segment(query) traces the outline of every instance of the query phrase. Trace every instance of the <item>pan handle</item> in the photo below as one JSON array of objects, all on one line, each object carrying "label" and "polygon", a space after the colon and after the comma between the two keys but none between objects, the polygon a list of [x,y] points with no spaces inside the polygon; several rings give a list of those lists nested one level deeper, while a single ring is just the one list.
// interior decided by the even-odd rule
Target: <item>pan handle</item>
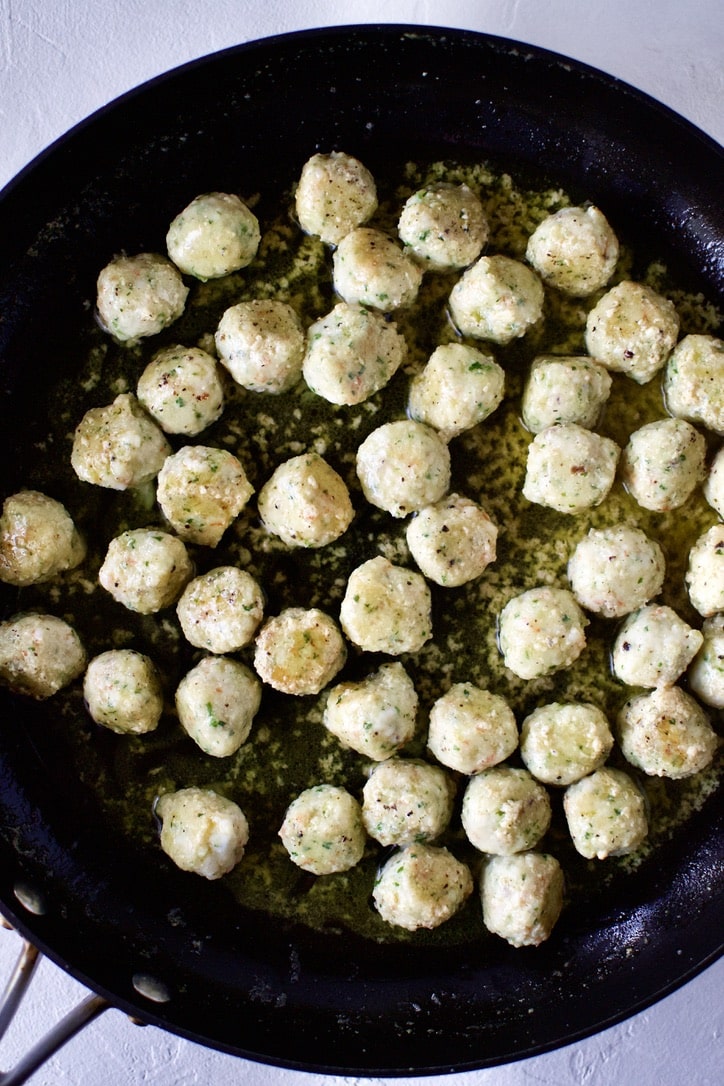
[{"label": "pan handle", "polygon": [[[90,993],[27,1052],[10,1071],[0,1073],[0,1086],[21,1086],[68,1041],[92,1021],[111,1006],[104,997]],[[0,1041],[13,1020],[31,983],[36,968],[42,956],[36,947],[24,939],[21,951],[0,1003]]]}]

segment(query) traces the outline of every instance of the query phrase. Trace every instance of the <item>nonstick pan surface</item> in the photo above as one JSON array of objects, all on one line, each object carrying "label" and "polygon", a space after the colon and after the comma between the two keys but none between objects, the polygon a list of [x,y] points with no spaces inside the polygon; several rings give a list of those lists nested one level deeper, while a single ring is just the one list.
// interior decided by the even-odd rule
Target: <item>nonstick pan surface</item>
[{"label": "nonstick pan surface", "polygon": [[[195,194],[214,189],[279,195],[314,151],[343,147],[382,175],[411,160],[490,161],[519,175],[554,181],[599,205],[641,250],[655,252],[677,266],[680,280],[724,306],[723,151],[688,123],[625,84],[546,51],[469,32],[387,25],[304,32],[238,47],[183,67],[114,102],[57,142],[10,185],[0,198],[0,355],[2,492],[7,495],[23,483],[23,451],[44,434],[54,407],[46,392],[58,376],[73,373],[98,270],[114,252],[158,248],[170,218]],[[223,886],[191,879],[135,849],[98,815],[96,797],[69,778],[62,742],[47,739],[54,701],[37,704],[2,692],[0,704],[0,902],[4,913],[55,961],[128,1013],[207,1045],[260,1061],[301,1069],[364,1075],[431,1074],[494,1065],[558,1047],[631,1015],[691,978],[720,954],[723,883],[721,796],[716,791],[655,858],[565,913],[551,940],[535,950],[514,950],[496,939],[439,949],[373,945],[350,936],[324,935],[242,913]],[[14,592],[2,590],[2,615],[17,609]]]}]

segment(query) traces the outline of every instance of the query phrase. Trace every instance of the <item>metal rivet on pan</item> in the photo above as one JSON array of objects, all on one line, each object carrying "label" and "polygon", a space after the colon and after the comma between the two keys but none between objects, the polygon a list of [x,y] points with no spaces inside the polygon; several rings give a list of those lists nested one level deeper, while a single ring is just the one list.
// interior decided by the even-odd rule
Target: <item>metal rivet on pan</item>
[{"label": "metal rivet on pan", "polygon": [[40,917],[47,912],[47,907],[43,897],[33,887],[26,883],[22,882],[17,882],[13,889],[14,894],[19,903],[29,912]]},{"label": "metal rivet on pan", "polygon": [[148,974],[135,974],[132,979],[132,983],[135,990],[142,996],[150,1001],[157,1003],[162,1003],[169,1002],[171,998],[168,988],[164,984]]}]

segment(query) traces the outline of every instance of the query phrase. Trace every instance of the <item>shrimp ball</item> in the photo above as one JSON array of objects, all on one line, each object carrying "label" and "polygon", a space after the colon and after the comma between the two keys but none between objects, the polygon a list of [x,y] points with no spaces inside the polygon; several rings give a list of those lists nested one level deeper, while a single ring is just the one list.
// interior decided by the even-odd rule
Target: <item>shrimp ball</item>
[{"label": "shrimp ball", "polygon": [[177,320],[184,312],[188,291],[177,268],[165,257],[152,253],[143,253],[132,256],[117,257],[102,269],[97,279],[97,316],[102,328],[120,342],[133,345],[141,338],[157,334]]},{"label": "shrimp ball", "polygon": [[403,518],[410,513],[440,500],[448,489],[450,482],[450,455],[446,442],[431,428],[414,420],[401,420],[383,424],[369,434],[357,449],[356,470],[365,497],[372,504],[398,518]]},{"label": "shrimp ball", "polygon": [[86,652],[76,630],[62,619],[52,615],[40,613],[24,613],[13,616],[0,624],[0,683],[17,693],[27,695],[37,700],[44,700],[68,685],[82,674],[86,665]]},{"label": "shrimp ball", "polygon": [[77,567],[85,558],[86,546],[66,508],[58,501],[40,492],[32,490],[21,490],[5,499],[0,520],[0,581],[20,587],[47,582],[59,574]]},{"label": "shrimp ball", "polygon": [[145,655],[130,649],[108,650],[93,658],[88,665],[83,682],[83,695],[89,714],[96,723],[118,734],[146,734],[156,729],[163,710],[163,693],[159,673],[153,662]]},{"label": "shrimp ball", "polygon": [[460,910],[472,892],[473,882],[469,868],[444,847],[421,843],[415,843],[399,849],[388,859],[378,875],[373,892],[374,905],[384,921],[392,925],[411,931],[437,928]]},{"label": "shrimp ball", "polygon": [[220,541],[224,533],[244,508],[254,491],[239,460],[229,451],[208,446],[194,445],[184,447],[167,457],[158,475],[157,500],[166,519],[181,539],[192,543],[215,547]]},{"label": "shrimp ball", "polygon": [[484,509],[474,501],[454,493],[439,502],[421,509],[410,521],[405,533],[410,553],[424,575],[442,587],[457,587],[479,577],[496,558],[497,527]]},{"label": "shrimp ball", "polygon": [[481,896],[484,925],[490,932],[504,939],[514,947],[537,946],[549,938],[562,910],[564,891],[564,875],[559,863],[554,857],[545,853],[525,852],[512,855],[493,856],[486,862],[481,879]]},{"label": "shrimp ball", "polygon": [[665,560],[661,547],[640,529],[624,525],[615,527],[590,530],[575,548],[568,563],[567,572],[573,593],[579,604],[588,611],[610,618],[620,617],[640,608],[658,595],[662,588],[665,574]]},{"label": "shrimp ball", "polygon": [[648,825],[645,797],[629,774],[617,769],[605,766],[568,786],[563,797],[564,811],[569,831],[576,851],[585,858],[603,860],[610,856],[630,853],[642,843],[648,834]]},{"label": "shrimp ball", "polygon": [[93,408],[86,412],[75,430],[71,453],[71,464],[78,477],[83,481],[109,489],[122,490],[140,486],[156,477],[171,449],[160,427],[146,413],[134,395],[123,392],[109,405]]},{"label": "shrimp ball", "polygon": [[702,627],[703,642],[689,669],[687,677],[690,690],[704,704],[716,709],[724,709],[724,614],[719,613],[706,619]]},{"label": "shrimp ball", "polygon": [[529,501],[572,516],[600,505],[613,486],[620,452],[619,446],[612,440],[573,423],[551,425],[536,435],[528,448],[526,471],[522,494]]},{"label": "shrimp ball", "polygon": [[505,384],[505,373],[489,353],[459,343],[440,345],[434,350],[424,368],[411,382],[408,399],[408,411],[412,418],[437,430],[446,441],[475,426],[494,412],[503,399]]},{"label": "shrimp ball", "polygon": [[166,433],[193,436],[207,428],[221,416],[224,404],[223,389],[219,378],[215,359],[205,351],[194,347],[189,348],[177,345],[160,350],[152,358],[140,377],[137,387],[137,396],[140,402]]},{"label": "shrimp ball", "polygon": [[528,241],[525,257],[545,282],[565,294],[575,297],[586,297],[605,286],[614,272],[619,257],[619,244],[616,236],[602,212],[594,206],[587,207],[565,207],[545,218],[536,228]]},{"label": "shrimp ball", "polygon": [[171,222],[166,237],[168,256],[181,271],[203,281],[224,276],[247,266],[257,253],[260,241],[260,230],[257,218],[236,194],[212,192],[195,197]]},{"label": "shrimp ball", "polygon": [[501,611],[498,622],[498,639],[505,666],[520,678],[528,680],[567,668],[580,656],[586,645],[585,629],[588,622],[571,592],[565,589],[546,586],[541,586],[526,591],[508,601]]},{"label": "shrimp ball", "polygon": [[396,845],[400,846],[433,841],[443,833],[451,818],[455,788],[451,778],[439,767],[417,760],[406,760],[399,758],[389,758],[374,767],[363,789],[362,817],[367,833],[384,846]]},{"label": "shrimp ball", "polygon": [[353,230],[340,241],[333,255],[333,285],[338,295],[347,303],[357,303],[387,312],[408,306],[416,299],[422,279],[422,271],[412,258],[393,240],[378,230],[367,227],[360,227]]},{"label": "shrimp ball", "polygon": [[665,605],[649,604],[627,617],[614,642],[611,659],[613,673],[622,682],[632,686],[655,687],[672,685],[686,670],[703,643],[703,634],[698,630],[694,629],[681,619],[674,610]]},{"label": "shrimp ball", "polygon": [[461,814],[462,824],[468,839],[477,850],[494,855],[509,855],[533,848],[547,832],[551,819],[551,804],[547,791],[527,770],[508,766],[496,766],[470,778],[464,793]]},{"label": "shrimp ball", "polygon": [[366,222],[377,210],[377,193],[374,178],[366,167],[357,159],[343,152],[335,151],[329,154],[314,154],[304,165],[297,186],[295,198],[296,213],[301,227],[306,233],[318,236],[327,244],[336,245],[354,228]]},{"label": "shrimp ball", "polygon": [[518,730],[514,714],[504,698],[469,682],[460,682],[452,685],[448,691],[434,702],[430,710],[427,746],[430,752],[442,765],[466,775],[476,774],[503,761],[513,753],[518,744]]},{"label": "shrimp ball", "polygon": [[191,787],[161,795],[155,806],[155,812],[162,823],[160,838],[161,848],[181,870],[194,873],[210,880],[215,880],[230,872],[242,859],[249,837],[248,821],[238,805],[210,789]]},{"label": "shrimp ball", "polygon": [[630,435],[621,457],[622,480],[627,489],[643,508],[659,512],[663,512],[678,508],[685,503],[705,475],[706,442],[703,436],[689,423],[679,418],[668,418],[646,424]]},{"label": "shrimp ball", "polygon": [[561,703],[555,702],[538,707],[525,718],[521,727],[520,752],[524,765],[537,780],[552,786],[567,786],[601,767],[610,753],[614,742],[607,717],[600,709],[589,703]]},{"label": "shrimp ball", "polygon": [[618,737],[622,752],[630,763],[648,775],[673,779],[683,779],[701,771],[712,761],[718,745],[718,737],[711,726],[707,713],[693,698],[677,685],[658,688],[648,693],[635,696],[625,703],[618,715]]},{"label": "shrimp ball", "polygon": [[724,435],[724,341],[709,335],[690,334],[684,337],[669,355],[664,372],[664,394],[666,406],[670,414],[701,425],[719,435]]},{"label": "shrimp ball", "polygon": [[305,335],[300,319],[294,309],[287,303],[274,299],[254,299],[241,302],[226,309],[222,315],[215,333],[215,345],[221,362],[238,385],[253,392],[278,394],[289,390],[300,380],[305,349]]},{"label": "shrimp ball", "polygon": [[363,651],[380,652],[395,656],[419,651],[432,635],[431,600],[429,588],[421,575],[406,568],[392,564],[388,559],[379,556],[359,565],[349,577],[340,610],[340,622],[345,633],[351,642]]},{"label": "shrimp ball", "polygon": [[249,669],[238,661],[222,656],[206,656],[184,676],[176,688],[175,701],[179,721],[183,729],[204,753],[219,758],[227,757],[236,752],[246,741],[261,701],[261,684]]},{"label": "shrimp ball", "polygon": [[246,571],[233,566],[221,566],[195,577],[185,588],[178,602],[176,611],[184,636],[194,646],[215,654],[236,652],[250,643],[263,617],[264,595],[257,581]]},{"label": "shrimp ball", "polygon": [[338,473],[317,453],[309,452],[290,459],[281,464],[262,488],[258,500],[258,509],[264,527],[290,547],[316,548],[325,546],[342,536],[352,521],[354,511],[347,486]]},{"label": "shrimp ball", "polygon": [[590,430],[597,424],[610,393],[612,381],[609,373],[595,361],[584,356],[540,355],[533,360],[523,394],[521,409],[523,422],[527,429],[536,434],[555,424],[576,424]]},{"label": "shrimp ball", "polygon": [[407,350],[405,339],[393,322],[389,322],[381,312],[356,304],[340,302],[329,313],[312,324],[308,330],[306,351],[303,361],[303,376],[310,389],[325,400],[338,405],[350,405],[359,404],[387,385],[405,359]]},{"label": "shrimp ball", "polygon": [[110,542],[98,575],[99,582],[117,602],[134,612],[145,614],[155,613],[175,603],[193,575],[193,564],[182,541],[168,533],[155,529],[133,529],[122,533]]},{"label": "shrimp ball", "polygon": [[359,862],[364,852],[366,840],[360,804],[346,789],[328,784],[320,784],[304,790],[288,807],[278,834],[291,860],[299,867],[315,875],[325,875],[349,870]]},{"label": "shrimp ball", "polygon": [[290,607],[265,622],[256,638],[254,660],[254,668],[263,681],[278,691],[298,696],[317,694],[333,679],[346,661],[346,646],[337,625],[330,616],[315,608]]},{"label": "shrimp ball", "polygon": [[608,370],[624,374],[640,384],[646,384],[663,367],[678,338],[680,324],[678,314],[672,302],[645,285],[627,280],[619,283],[610,289],[589,312],[586,320],[585,337],[586,348],[590,355]]},{"label": "shrimp ball", "polygon": [[707,501],[722,519],[724,516],[724,447],[721,447],[714,456],[707,476],[703,486],[703,494]]},{"label": "shrimp ball", "polygon": [[376,762],[388,759],[408,743],[415,735],[418,703],[418,697],[412,681],[400,662],[381,664],[376,671],[358,682],[341,682],[331,690],[324,709],[323,725],[346,747]]},{"label": "shrimp ball", "polygon": [[724,524],[720,522],[712,526],[697,539],[690,551],[685,579],[690,601],[696,610],[704,617],[708,617],[724,610]]},{"label": "shrimp ball", "polygon": [[438,182],[429,185],[412,194],[405,203],[398,221],[398,233],[405,246],[424,267],[433,270],[458,269],[465,267],[477,259],[488,239],[489,227],[480,199],[467,185]]},{"label": "shrimp ball", "polygon": [[542,284],[536,273],[521,262],[502,255],[481,258],[467,269],[452,289],[449,300],[451,314],[456,326],[462,335],[490,341],[504,345],[522,336],[541,319],[543,310],[544,292]]}]

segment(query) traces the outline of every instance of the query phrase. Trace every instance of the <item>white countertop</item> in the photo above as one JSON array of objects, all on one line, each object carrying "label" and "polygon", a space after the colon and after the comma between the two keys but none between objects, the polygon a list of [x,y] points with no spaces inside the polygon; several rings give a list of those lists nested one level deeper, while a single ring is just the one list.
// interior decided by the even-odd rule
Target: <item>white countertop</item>
[{"label": "white countertop", "polygon": [[[92,0],[82,3],[72,1],[0,0],[0,187],[57,137],[102,105],[149,78],[189,60],[249,40],[303,28],[348,23],[399,22],[449,26],[489,32],[555,50],[621,78],[663,102],[724,143],[724,14],[719,0],[605,0],[598,5],[584,0],[268,0]],[[720,961],[674,994],[618,1026],[564,1049],[503,1067],[445,1077],[454,1086],[521,1086],[534,1083],[567,1086],[710,1086],[722,1082],[724,1015],[724,961]],[[193,1086],[198,1083],[292,1086],[331,1086],[358,1080],[310,1075],[261,1066],[199,1047],[151,1027],[141,1029],[113,1009],[94,1022],[33,1077],[32,1084],[52,1086]],[[23,1010],[0,1048],[0,1068],[7,1068],[84,993],[82,987],[47,961],[43,962]],[[0,931],[0,976],[9,975],[20,945],[17,934]],[[403,1086],[432,1079],[394,1079]]]}]

